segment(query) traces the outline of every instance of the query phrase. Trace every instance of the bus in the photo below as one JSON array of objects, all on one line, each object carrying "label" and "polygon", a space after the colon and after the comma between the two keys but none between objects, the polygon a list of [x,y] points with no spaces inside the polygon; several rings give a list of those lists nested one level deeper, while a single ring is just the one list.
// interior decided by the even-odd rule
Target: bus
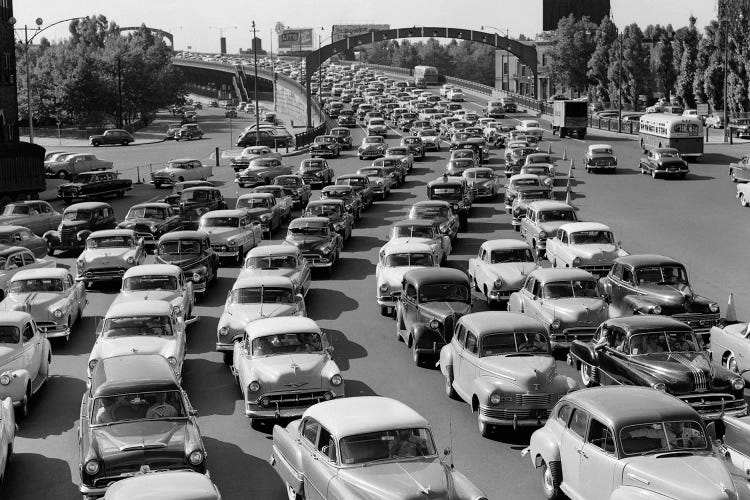
[{"label": "bus", "polygon": [[414,71],[413,70],[415,85],[419,88],[425,88],[429,85],[436,85],[438,82],[438,73],[437,68],[430,66],[415,66]]},{"label": "bus", "polygon": [[639,131],[641,147],[644,153],[649,149],[662,148],[676,148],[683,157],[702,157],[704,152],[703,125],[698,117],[659,113],[648,113],[640,117]]}]

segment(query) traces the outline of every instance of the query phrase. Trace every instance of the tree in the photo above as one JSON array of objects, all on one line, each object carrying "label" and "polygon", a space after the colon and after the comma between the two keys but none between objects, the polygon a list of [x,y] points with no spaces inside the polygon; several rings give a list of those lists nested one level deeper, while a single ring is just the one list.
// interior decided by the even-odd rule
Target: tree
[{"label": "tree", "polygon": [[657,25],[649,32],[644,32],[644,35],[653,41],[652,48],[650,52],[650,68],[654,78],[656,86],[655,90],[661,92],[666,96],[673,92],[677,76],[677,72],[673,63],[674,55],[674,48],[672,43],[674,36],[674,31],[671,25],[664,27]]},{"label": "tree", "polygon": [[626,85],[627,94],[634,110],[638,110],[639,99],[640,95],[649,91],[648,84],[650,80],[650,54],[644,42],[644,37],[643,33],[636,23],[634,23],[624,28],[622,37],[623,49],[622,55],[623,57],[623,79]]},{"label": "tree", "polygon": [[588,63],[595,49],[594,39],[591,35],[596,29],[596,25],[590,21],[588,17],[577,19],[571,14],[570,16],[560,19],[556,32],[555,41],[549,53],[550,60],[549,67],[553,83],[570,88],[579,92],[586,91],[590,81],[588,75]]},{"label": "tree", "polygon": [[596,99],[603,102],[609,102],[610,98],[608,88],[608,71],[611,64],[610,55],[611,49],[617,37],[617,33],[616,28],[609,17],[605,16],[596,31],[594,39],[595,49],[589,60],[587,76],[595,87],[594,94]]},{"label": "tree", "polygon": [[696,67],[696,60],[698,53],[698,47],[700,35],[695,25],[696,21],[696,17],[692,16],[689,18],[690,24],[684,32],[680,42],[681,48],[680,52],[679,71],[676,84],[676,94],[682,101],[685,106],[691,108],[695,107],[695,96],[693,90],[693,82],[695,78]]}]

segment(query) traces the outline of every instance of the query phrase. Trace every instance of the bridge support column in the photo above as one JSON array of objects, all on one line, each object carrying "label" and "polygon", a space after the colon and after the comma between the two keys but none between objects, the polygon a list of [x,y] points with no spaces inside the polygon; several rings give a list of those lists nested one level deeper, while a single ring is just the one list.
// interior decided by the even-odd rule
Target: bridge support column
[{"label": "bridge support column", "polygon": [[311,83],[309,73],[306,77],[306,104],[307,126],[308,129],[313,127],[312,122],[312,104]]}]

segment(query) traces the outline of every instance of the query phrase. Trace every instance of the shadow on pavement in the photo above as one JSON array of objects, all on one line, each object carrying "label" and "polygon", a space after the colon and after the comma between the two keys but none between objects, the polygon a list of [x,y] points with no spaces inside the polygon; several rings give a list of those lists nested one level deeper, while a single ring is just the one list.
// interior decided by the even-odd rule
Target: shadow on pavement
[{"label": "shadow on pavement", "polygon": [[334,279],[359,280],[363,280],[375,273],[375,265],[367,259],[363,259],[348,257],[342,257],[334,274]]},{"label": "shadow on pavement", "polygon": [[[52,435],[60,435],[73,428],[79,417],[80,399],[86,390],[86,384],[83,379],[65,376],[56,376],[52,375],[37,393],[31,398],[30,414],[27,418],[18,420],[19,430],[18,436],[31,439],[45,438]],[[71,404],[71,397],[79,404]],[[52,366],[54,369],[54,357]]]},{"label": "shadow on pavement", "polygon": [[187,354],[201,354],[215,351],[216,339],[219,318],[212,316],[199,314],[199,311],[195,311],[201,319],[187,327]]},{"label": "shadow on pavement", "polygon": [[198,416],[217,415],[230,415],[234,414],[237,401],[242,398],[238,385],[228,366],[221,361],[221,355],[217,353],[214,361],[196,358],[192,356],[185,360],[183,368],[183,385],[189,394],[191,402],[198,411]]},{"label": "shadow on pavement", "polygon": [[368,385],[358,380],[350,379],[345,379],[345,393],[346,397],[365,396],[377,396],[377,393]]},{"label": "shadow on pavement", "polygon": [[[384,244],[385,244],[386,240],[371,236],[361,236],[353,236],[345,245],[345,252],[353,252],[368,251],[374,248],[378,248]],[[387,237],[386,230],[383,230],[383,237]],[[348,260],[345,255],[342,260]]]},{"label": "shadow on pavement", "polygon": [[365,358],[368,353],[366,349],[358,343],[348,340],[345,334],[339,330],[324,328],[323,331],[328,334],[332,346],[334,347],[333,358],[339,367],[341,371],[348,371],[350,367],[349,361],[355,359]]},{"label": "shadow on pavement", "polygon": [[52,374],[54,371],[55,355],[77,355],[90,353],[96,339],[95,331],[99,318],[90,316],[84,316],[74,324],[68,343],[66,343],[63,338],[55,338],[49,339],[51,344],[53,357],[53,367]]},{"label": "shadow on pavement", "polygon": [[[195,304],[196,307],[216,307],[224,304],[227,297],[227,293],[231,288],[236,279],[234,278],[220,276],[212,283],[208,286],[206,294],[198,298]],[[233,269],[235,275],[240,273],[235,266]],[[223,265],[224,269],[225,268],[230,266]]]},{"label": "shadow on pavement", "polygon": [[359,307],[359,303],[341,292],[336,290],[317,288],[312,288],[308,293],[306,300],[308,316],[316,321],[327,320],[335,320],[344,312],[355,310]]},{"label": "shadow on pavement", "polygon": [[[81,495],[78,489],[78,485],[73,482],[69,464],[63,460],[32,453],[15,453],[6,473],[2,491],[2,498],[13,499],[41,499],[50,498],[49,493],[54,492],[54,500],[80,500]],[[78,476],[74,480],[79,481]]]}]

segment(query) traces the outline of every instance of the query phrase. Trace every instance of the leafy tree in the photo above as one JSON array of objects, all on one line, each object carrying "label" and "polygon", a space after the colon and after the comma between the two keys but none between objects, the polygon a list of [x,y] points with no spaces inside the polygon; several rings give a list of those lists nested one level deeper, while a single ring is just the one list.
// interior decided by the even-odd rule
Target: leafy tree
[{"label": "leafy tree", "polygon": [[607,102],[611,101],[608,89],[608,72],[611,64],[610,53],[617,37],[616,27],[608,16],[605,16],[595,33],[594,42],[596,48],[589,59],[587,76],[594,86],[594,94],[596,99],[600,101]]},{"label": "leafy tree", "polygon": [[643,31],[634,23],[624,28],[622,37],[623,49],[623,77],[630,103],[632,104],[634,109],[638,110],[639,96],[649,91],[648,84],[650,80],[650,69],[649,65],[650,59],[649,51],[644,42]]},{"label": "leafy tree", "polygon": [[[696,60],[698,52],[698,44],[700,39],[700,35],[695,25],[696,21],[696,17],[692,16],[689,18],[690,24],[683,33],[680,41],[681,47],[679,65],[679,71],[676,84],[676,95],[681,99],[685,106],[691,108],[695,106],[695,96],[693,90],[693,82],[695,78],[696,67]],[[676,58],[674,63],[678,64]]]},{"label": "leafy tree", "polygon": [[589,83],[588,70],[588,63],[595,49],[594,38],[590,35],[596,31],[596,25],[590,21],[588,17],[577,19],[572,15],[560,20],[557,27],[555,41],[549,53],[550,61],[548,66],[553,83],[579,91],[586,91]]},{"label": "leafy tree", "polygon": [[653,41],[650,53],[650,68],[655,81],[655,90],[662,92],[665,96],[670,94],[673,90],[677,78],[677,74],[674,64],[673,66],[674,48],[672,43],[674,36],[674,31],[671,25],[664,27],[657,25],[651,30],[644,31],[645,36]]}]

